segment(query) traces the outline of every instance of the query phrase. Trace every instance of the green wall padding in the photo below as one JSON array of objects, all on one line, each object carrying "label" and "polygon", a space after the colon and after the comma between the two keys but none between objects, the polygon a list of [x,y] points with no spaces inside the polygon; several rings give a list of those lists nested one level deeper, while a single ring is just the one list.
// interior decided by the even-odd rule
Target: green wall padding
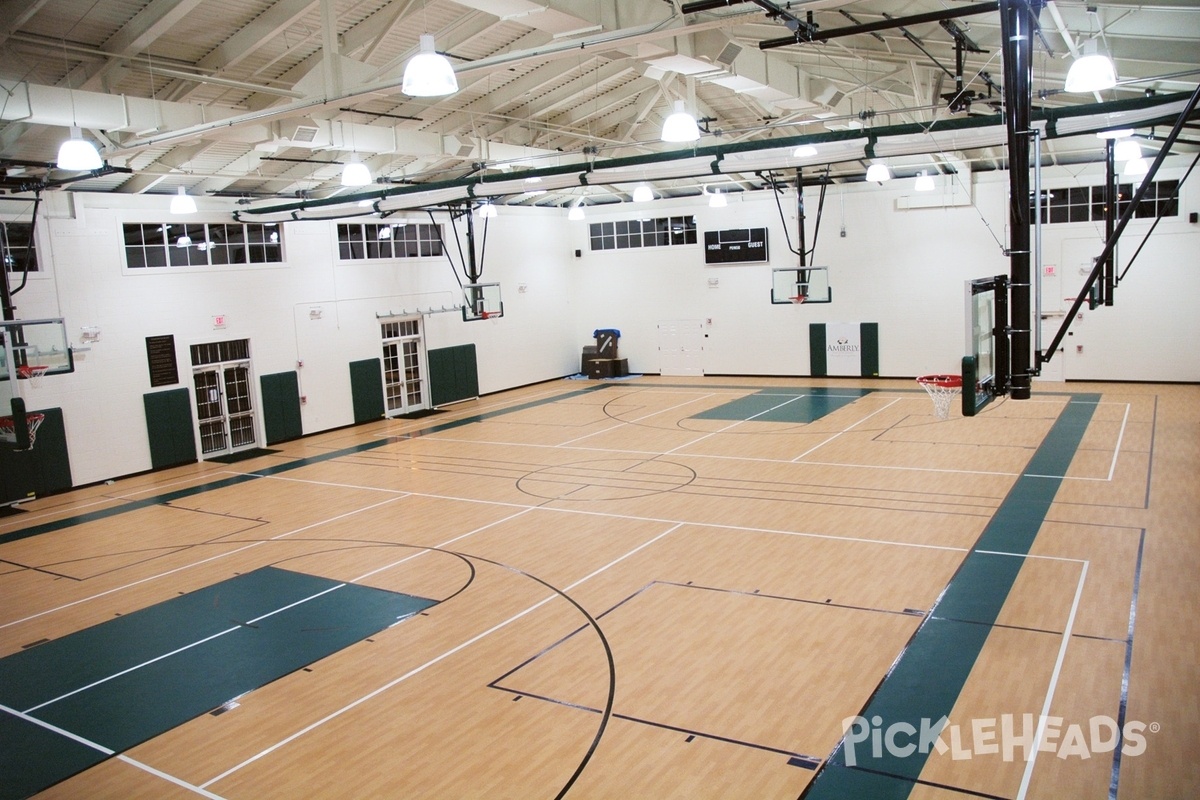
[{"label": "green wall padding", "polygon": [[0,449],[0,503],[9,503],[68,489],[72,486],[72,480],[62,412],[60,408],[32,409],[43,414],[45,418],[37,432],[33,449],[24,451],[15,451],[8,448]]},{"label": "green wall padding", "polygon": [[373,358],[349,363],[354,420],[356,424],[376,420],[384,417],[385,411],[381,359]]},{"label": "green wall padding", "polygon": [[197,461],[191,402],[188,390],[184,388],[144,394],[145,416],[150,447],[152,468],[159,469]]},{"label": "green wall padding", "polygon": [[861,347],[860,356],[862,377],[879,377],[879,328],[878,323],[870,322],[862,322],[860,326],[860,333]]},{"label": "green wall padding", "polygon": [[826,339],[826,326],[822,323],[810,323],[809,328],[810,363],[810,375],[815,376],[827,376]]},{"label": "green wall padding", "polygon": [[290,371],[260,376],[266,445],[272,444],[298,438],[303,436],[298,378],[296,371]]},{"label": "green wall padding", "polygon": [[474,343],[431,350],[427,351],[427,361],[429,370],[431,403],[434,407],[479,396],[476,350]]}]

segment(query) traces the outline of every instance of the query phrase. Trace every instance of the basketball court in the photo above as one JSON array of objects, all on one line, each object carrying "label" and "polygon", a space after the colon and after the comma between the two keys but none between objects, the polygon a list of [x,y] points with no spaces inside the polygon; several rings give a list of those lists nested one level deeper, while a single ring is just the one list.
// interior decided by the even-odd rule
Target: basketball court
[{"label": "basketball court", "polygon": [[[1196,386],[1071,384],[1022,403],[999,397],[966,418],[957,405],[940,421],[925,391],[911,380],[647,377],[620,381],[552,381],[463,403],[422,419],[383,421],[302,438],[238,463],[203,462],[37,499],[0,519],[3,613],[0,625],[5,797],[667,797],[1167,797],[1198,778],[1186,751],[1195,722],[1173,699],[1188,691],[1171,665],[1194,625],[1173,610],[1194,601],[1192,483],[1198,466]],[[1117,743],[1099,718],[1127,734]]]}]

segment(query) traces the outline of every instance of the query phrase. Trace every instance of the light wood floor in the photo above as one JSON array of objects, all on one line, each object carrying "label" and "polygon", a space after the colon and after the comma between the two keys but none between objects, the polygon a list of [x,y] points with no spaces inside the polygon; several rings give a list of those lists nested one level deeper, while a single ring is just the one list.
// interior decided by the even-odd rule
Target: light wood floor
[{"label": "light wood floor", "polygon": [[[796,798],[803,795],[843,737],[843,721],[862,712],[928,617],[1074,394],[1100,396],[1030,550],[948,715],[961,745],[927,759],[913,798],[1190,798],[1200,795],[1200,580],[1200,386],[1126,384],[1036,384],[1032,401],[998,401],[973,418],[934,419],[930,400],[908,381],[649,377],[615,382],[557,381],[482,398],[421,419],[382,421],[275,446],[277,453],[230,465],[206,462],[37,499],[0,522],[0,657],[267,565],[434,599],[430,610],[243,696],[226,713],[202,716],[47,790],[41,797]],[[815,387],[874,390],[812,422],[713,419],[701,414],[760,391]],[[1145,724],[1144,753],[1130,754],[1064,752],[1068,729],[1100,716]],[[1025,714],[1061,718],[1059,736],[1032,760],[978,751],[1006,715],[1019,725]],[[167,493],[298,461],[304,466],[168,500]],[[10,534],[58,520],[75,520],[51,532],[12,541]]]}]

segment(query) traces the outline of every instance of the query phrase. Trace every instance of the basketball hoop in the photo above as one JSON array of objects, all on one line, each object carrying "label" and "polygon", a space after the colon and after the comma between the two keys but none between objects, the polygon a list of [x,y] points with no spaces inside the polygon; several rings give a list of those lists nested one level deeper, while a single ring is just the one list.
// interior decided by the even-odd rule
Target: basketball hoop
[{"label": "basketball hoop", "polygon": [[39,365],[24,365],[18,367],[16,371],[18,379],[22,379],[29,380],[31,386],[37,389],[41,384],[41,380],[49,370],[49,366]]},{"label": "basketball hoop", "polygon": [[[0,442],[16,445],[17,441],[14,418],[10,416],[0,417]],[[26,418],[29,437],[29,448],[32,449],[36,438],[36,432],[44,420],[44,413],[27,413]]]},{"label": "basketball hoop", "polygon": [[934,403],[935,416],[942,421],[948,419],[950,406],[954,398],[959,395],[962,389],[962,377],[958,375],[935,375],[920,376],[916,378],[917,382],[926,389]]}]

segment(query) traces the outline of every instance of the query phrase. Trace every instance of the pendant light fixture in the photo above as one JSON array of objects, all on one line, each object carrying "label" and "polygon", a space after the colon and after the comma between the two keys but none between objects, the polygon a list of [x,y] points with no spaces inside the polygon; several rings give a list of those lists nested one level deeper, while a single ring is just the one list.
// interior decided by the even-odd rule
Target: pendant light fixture
[{"label": "pendant light fixture", "polygon": [[891,173],[887,165],[881,162],[875,162],[868,167],[866,175],[866,180],[876,182],[881,184],[891,179]]},{"label": "pendant light fixture", "polygon": [[665,120],[661,135],[661,141],[675,143],[692,142],[700,139],[700,132],[696,119],[690,113],[686,111],[684,101],[680,100],[674,103],[674,112]]},{"label": "pendant light fixture", "polygon": [[568,212],[567,219],[571,221],[581,221],[585,219],[585,215],[583,207],[583,199],[579,198],[570,208]]},{"label": "pendant light fixture", "polygon": [[373,181],[369,168],[361,161],[357,153],[352,152],[347,162],[344,166],[341,178],[341,185],[347,187],[354,187],[370,185]]},{"label": "pendant light fixture", "polygon": [[1131,139],[1126,139],[1117,142],[1114,147],[1114,160],[1119,161],[1128,161],[1141,158],[1142,155],[1140,145],[1135,141]]},{"label": "pendant light fixture", "polygon": [[1075,59],[1068,72],[1064,85],[1064,91],[1071,93],[1090,93],[1114,88],[1117,81],[1116,71],[1112,61],[1105,55],[1098,53],[1095,39],[1084,43],[1081,55]]},{"label": "pendant light fixture", "polygon": [[634,203],[648,202],[653,200],[654,198],[653,192],[648,184],[643,183],[638,185],[633,192],[632,199]]},{"label": "pendant light fixture", "polygon": [[921,192],[932,191],[935,189],[935,183],[933,177],[929,175],[924,171],[921,171],[915,182],[915,191]]},{"label": "pendant light fixture", "polygon": [[186,189],[182,186],[177,188],[177,194],[172,197],[170,205],[170,213],[176,215],[197,213],[197,207],[194,199],[186,193]]},{"label": "pendant light fixture", "polygon": [[816,156],[818,152],[817,148],[813,145],[809,144],[804,144],[796,147],[792,154],[793,157],[798,158],[803,158]]},{"label": "pendant light fixture", "polygon": [[489,201],[487,201],[479,205],[478,214],[481,219],[488,219],[495,218],[498,213],[493,203]]},{"label": "pendant light fixture", "polygon": [[718,189],[715,189],[713,192],[709,193],[709,200],[708,204],[710,208],[722,208],[727,207],[727,196]]},{"label": "pendant light fixture", "polygon": [[433,35],[421,34],[419,41],[419,52],[409,60],[405,68],[402,84],[402,91],[408,95],[418,97],[434,97],[450,95],[458,91],[458,83],[451,64],[446,57],[436,52]]},{"label": "pendant light fixture", "polygon": [[73,171],[90,171],[99,169],[103,166],[103,162],[96,147],[90,142],[82,138],[81,128],[73,125],[70,129],[70,137],[61,144],[58,153],[56,165],[59,169]]}]

